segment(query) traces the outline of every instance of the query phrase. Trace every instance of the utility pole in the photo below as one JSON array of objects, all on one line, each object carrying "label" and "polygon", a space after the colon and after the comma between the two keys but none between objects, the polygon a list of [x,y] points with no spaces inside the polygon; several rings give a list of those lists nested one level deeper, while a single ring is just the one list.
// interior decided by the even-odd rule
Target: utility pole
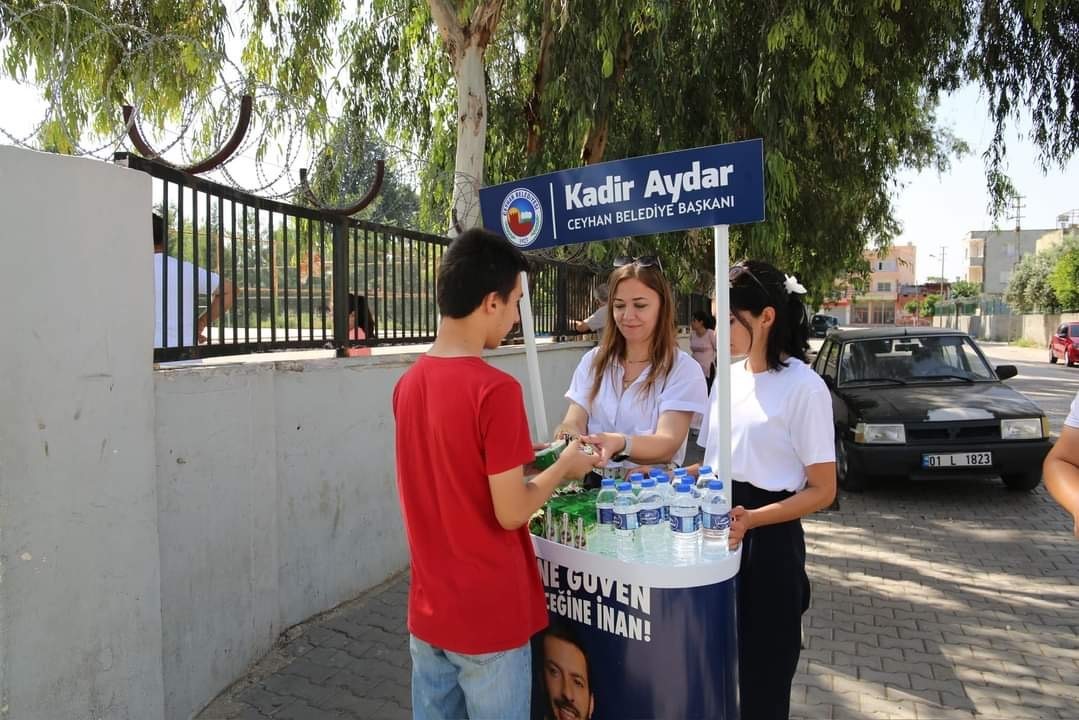
[{"label": "utility pole", "polygon": [[[941,273],[939,277],[939,281],[938,290],[942,300],[946,298],[946,291],[944,286],[945,278],[944,271],[946,250],[946,246],[940,246],[939,256],[941,263]],[[938,256],[933,254],[932,254],[928,257],[935,258]]]},{"label": "utility pole", "polygon": [[1016,258],[1013,264],[1013,273],[1016,266],[1022,259],[1021,230],[1022,212],[1025,207],[1023,203],[1025,197],[1017,193],[1012,197],[1011,214],[1007,216],[1009,220],[1015,220],[1016,244]]}]

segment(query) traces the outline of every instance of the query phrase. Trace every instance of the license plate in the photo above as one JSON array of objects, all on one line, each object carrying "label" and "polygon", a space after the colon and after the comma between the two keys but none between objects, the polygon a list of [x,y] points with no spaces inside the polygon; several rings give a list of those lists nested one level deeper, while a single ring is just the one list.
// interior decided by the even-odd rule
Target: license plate
[{"label": "license plate", "polygon": [[964,467],[980,467],[992,465],[992,452],[974,452],[970,453],[940,454],[923,454],[922,468],[931,469],[942,469]]}]

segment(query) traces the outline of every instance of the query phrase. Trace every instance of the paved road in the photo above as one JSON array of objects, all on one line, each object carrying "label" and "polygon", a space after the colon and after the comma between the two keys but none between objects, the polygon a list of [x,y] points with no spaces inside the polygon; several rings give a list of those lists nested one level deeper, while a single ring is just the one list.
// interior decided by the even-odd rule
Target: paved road
[{"label": "paved road", "polygon": [[[821,513],[806,521],[813,600],[805,621],[806,645],[793,693],[793,718],[1079,718],[1079,542],[1070,539],[1070,522],[1041,489],[1029,494],[1009,494],[997,480],[888,484],[861,495],[843,495],[840,511]],[[340,609],[295,629],[259,667],[199,716],[203,720],[392,718],[409,716],[409,664],[404,623],[408,575],[403,575]],[[1008,382],[1041,404],[1057,433],[1079,384],[1079,370],[1048,365],[1044,352],[989,344],[984,347],[995,364],[1017,364],[1021,375]]]}]

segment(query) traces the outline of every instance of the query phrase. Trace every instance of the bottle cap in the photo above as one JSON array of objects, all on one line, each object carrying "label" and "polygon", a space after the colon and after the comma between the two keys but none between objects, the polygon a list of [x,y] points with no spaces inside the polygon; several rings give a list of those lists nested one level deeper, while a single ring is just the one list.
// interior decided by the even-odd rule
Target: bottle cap
[{"label": "bottle cap", "polygon": [[699,473],[702,474],[711,474],[712,470],[711,466],[706,465],[702,465],[700,468]]},{"label": "bottle cap", "polygon": [[678,467],[673,472],[676,477],[686,476],[689,472],[683,467]]},{"label": "bottle cap", "polygon": [[629,475],[629,480],[632,482],[640,482],[643,478],[643,474],[639,472],[634,472]]},{"label": "bottle cap", "polygon": [[623,492],[627,492],[631,491],[632,487],[630,483],[622,482],[617,487],[618,491]]},{"label": "bottle cap", "polygon": [[708,483],[708,489],[716,491],[723,489],[723,482],[719,480],[710,480]]},{"label": "bottle cap", "polygon": [[676,491],[680,493],[689,493],[691,489],[689,485],[685,484],[679,484]]},{"label": "bottle cap", "polygon": [[601,478],[601,486],[606,488],[607,487],[615,487],[615,480],[612,478]]},{"label": "bottle cap", "polygon": [[656,480],[653,478],[648,478],[643,481],[642,486],[644,488],[654,488],[656,485]]},{"label": "bottle cap", "polygon": [[662,470],[658,468],[653,468],[649,470],[649,475],[653,477],[657,477],[662,474],[664,474]]},{"label": "bottle cap", "polygon": [[671,479],[664,473],[660,473],[657,475],[653,476],[657,484],[658,483],[670,483]]}]

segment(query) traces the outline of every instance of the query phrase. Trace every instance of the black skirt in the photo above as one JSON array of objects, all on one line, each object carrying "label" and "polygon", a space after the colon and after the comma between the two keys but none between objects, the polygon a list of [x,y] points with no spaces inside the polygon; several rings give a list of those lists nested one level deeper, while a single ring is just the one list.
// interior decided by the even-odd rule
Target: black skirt
[{"label": "black skirt", "polygon": [[[743,539],[741,563],[738,579],[738,632],[741,717],[745,720],[779,720],[789,718],[791,685],[797,669],[801,646],[801,617],[810,603],[810,585],[805,570],[805,539],[800,519],[751,529]],[[753,509],[790,498],[794,493],[763,490],[746,482],[733,482],[733,505]]]}]

